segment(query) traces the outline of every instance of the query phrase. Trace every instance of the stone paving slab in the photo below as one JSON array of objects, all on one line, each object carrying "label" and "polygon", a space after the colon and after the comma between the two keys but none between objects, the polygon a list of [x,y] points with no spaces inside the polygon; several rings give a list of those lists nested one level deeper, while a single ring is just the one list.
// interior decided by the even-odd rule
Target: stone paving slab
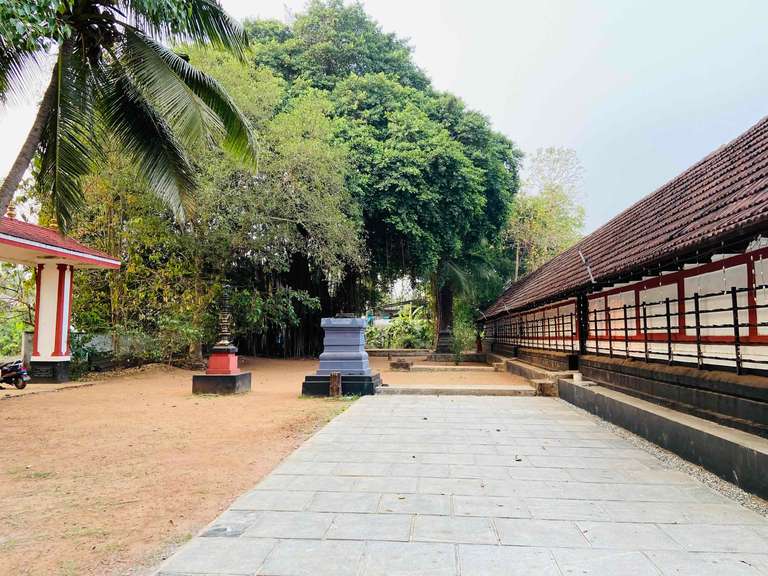
[{"label": "stone paving slab", "polygon": [[537,575],[768,576],[768,520],[730,500],[683,473],[665,468],[662,462],[596,424],[592,418],[555,398],[447,396],[373,396],[360,399],[316,434],[158,569],[161,576],[496,576]]}]

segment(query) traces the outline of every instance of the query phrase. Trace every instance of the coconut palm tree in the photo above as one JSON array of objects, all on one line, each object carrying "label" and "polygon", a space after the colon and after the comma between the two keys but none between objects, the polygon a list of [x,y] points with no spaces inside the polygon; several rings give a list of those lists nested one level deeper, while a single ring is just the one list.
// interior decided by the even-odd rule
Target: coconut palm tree
[{"label": "coconut palm tree", "polygon": [[37,9],[50,8],[31,38],[22,25],[13,27],[11,17],[1,18],[0,27],[0,100],[25,89],[31,67],[55,55],[53,70],[33,124],[21,150],[0,188],[0,215],[4,213],[32,159],[39,153],[37,184],[50,198],[60,226],[66,228],[83,200],[81,181],[103,158],[106,143],[118,143],[131,158],[152,189],[182,220],[195,186],[194,172],[186,151],[192,146],[216,142],[239,159],[251,163],[255,161],[255,148],[248,122],[218,83],[190,65],[185,57],[166,47],[167,42],[205,43],[231,51],[243,59],[248,40],[240,25],[223,11],[217,0],[62,0],[46,2],[22,0],[5,5],[5,11],[17,9],[17,24]]}]

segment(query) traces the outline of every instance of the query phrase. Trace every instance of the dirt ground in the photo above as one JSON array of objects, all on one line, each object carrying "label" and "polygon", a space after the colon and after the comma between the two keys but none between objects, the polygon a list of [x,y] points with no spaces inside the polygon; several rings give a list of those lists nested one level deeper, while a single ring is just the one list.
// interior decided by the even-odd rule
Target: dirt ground
[{"label": "dirt ground", "polygon": [[[385,383],[394,386],[401,384],[406,385],[416,383],[425,385],[446,384],[471,384],[504,385],[523,385],[529,383],[524,378],[505,372],[484,371],[480,372],[465,371],[443,372],[438,371],[432,372],[389,371],[389,360],[382,357],[376,358],[370,358],[370,363],[373,369],[378,370],[382,373],[382,378]],[[430,366],[447,366],[450,370],[454,365],[450,363],[441,363],[427,362],[419,358],[408,358],[416,364]],[[476,366],[488,367],[486,365],[475,363],[463,363],[462,365],[467,367]]]},{"label": "dirt ground", "polygon": [[[317,428],[346,407],[347,401],[299,398],[302,377],[316,369],[316,361],[247,360],[253,378],[251,394],[234,397],[196,397],[191,394],[191,372],[159,366],[116,376],[85,386],[0,400],[0,575],[63,576],[144,574],[173,548],[209,522],[239,494],[250,488]],[[28,390],[40,389],[46,385],[29,385]]]}]

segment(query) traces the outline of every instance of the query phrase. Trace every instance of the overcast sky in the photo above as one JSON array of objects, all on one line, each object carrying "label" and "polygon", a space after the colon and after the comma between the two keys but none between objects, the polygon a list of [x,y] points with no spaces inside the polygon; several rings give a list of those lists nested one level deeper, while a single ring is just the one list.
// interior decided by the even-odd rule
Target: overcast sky
[{"label": "overcast sky", "polygon": [[[587,232],[599,226],[768,114],[768,3],[764,0],[443,0],[365,0],[366,9],[384,28],[410,40],[416,63],[426,71],[437,88],[455,93],[471,107],[488,115],[495,126],[528,153],[545,146],[574,147],[585,168]],[[30,124],[35,106],[29,105],[2,111],[0,118],[0,172],[6,172]],[[282,19],[304,7],[304,0],[222,0],[224,7],[237,18],[261,16]]]}]

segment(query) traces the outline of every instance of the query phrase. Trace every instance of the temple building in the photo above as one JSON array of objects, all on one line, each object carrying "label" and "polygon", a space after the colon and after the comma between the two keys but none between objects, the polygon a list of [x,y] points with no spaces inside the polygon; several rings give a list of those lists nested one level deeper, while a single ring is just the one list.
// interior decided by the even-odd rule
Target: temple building
[{"label": "temple building", "polygon": [[759,378],[768,374],[768,117],[693,166],[509,288],[484,312],[485,351],[518,358],[553,370],[578,369],[584,377],[623,392],[754,433],[768,436],[768,379]]},{"label": "temple building", "polygon": [[120,261],[105,253],[85,246],[63,235],[56,229],[47,228],[15,219],[15,215],[10,211],[8,216],[0,218],[0,260],[32,267],[35,274],[36,289],[35,300],[35,320],[30,370],[33,381],[64,381],[68,379],[68,367],[72,356],[69,341],[73,279],[74,270],[78,268],[120,268]]}]

